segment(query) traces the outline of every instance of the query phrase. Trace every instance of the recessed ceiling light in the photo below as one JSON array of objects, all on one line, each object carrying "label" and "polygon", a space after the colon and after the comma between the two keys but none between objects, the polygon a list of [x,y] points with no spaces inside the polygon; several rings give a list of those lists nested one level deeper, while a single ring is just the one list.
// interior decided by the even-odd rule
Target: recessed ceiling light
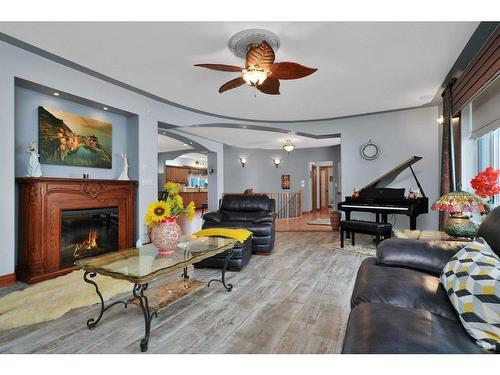
[{"label": "recessed ceiling light", "polygon": [[61,95],[57,92],[54,92],[53,94],[54,96],[58,96]]},{"label": "recessed ceiling light", "polygon": [[187,147],[189,145],[185,143],[182,145]]},{"label": "recessed ceiling light", "polygon": [[193,143],[194,142],[190,142],[188,143],[192,145]]},{"label": "recessed ceiling light", "polygon": [[107,107],[103,107],[103,110],[107,111],[109,109]]}]

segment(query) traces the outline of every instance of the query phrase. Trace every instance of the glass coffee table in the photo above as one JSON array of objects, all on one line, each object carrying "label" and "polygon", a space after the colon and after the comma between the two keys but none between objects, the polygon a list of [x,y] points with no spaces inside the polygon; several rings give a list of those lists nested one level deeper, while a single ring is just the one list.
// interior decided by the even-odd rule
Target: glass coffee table
[{"label": "glass coffee table", "polygon": [[90,258],[80,259],[74,263],[84,270],[84,281],[93,285],[100,300],[101,308],[99,315],[96,319],[92,318],[87,320],[87,325],[90,330],[94,329],[101,319],[105,311],[114,305],[121,304],[127,307],[128,303],[124,301],[117,301],[106,306],[97,284],[92,279],[98,274],[128,281],[133,285],[132,294],[138,300],[144,316],[145,324],[145,334],[140,343],[141,352],[147,351],[149,342],[151,322],[153,317],[157,317],[158,311],[150,308],[148,299],[145,293],[149,283],[163,276],[182,269],[182,276],[185,280],[189,279],[187,267],[206,258],[228,251],[222,270],[221,279],[213,279],[208,282],[207,287],[213,282],[220,282],[229,293],[233,289],[232,284],[226,283],[225,275],[229,261],[233,253],[233,248],[236,242],[232,239],[220,237],[184,237],[173,254],[167,256],[159,255],[157,249],[151,243],[139,248],[133,248],[110,253]]}]

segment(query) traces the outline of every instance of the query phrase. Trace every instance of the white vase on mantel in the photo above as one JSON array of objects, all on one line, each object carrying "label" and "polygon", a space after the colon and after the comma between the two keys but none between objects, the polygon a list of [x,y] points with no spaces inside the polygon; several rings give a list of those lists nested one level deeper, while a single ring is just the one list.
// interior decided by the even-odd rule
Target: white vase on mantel
[{"label": "white vase on mantel", "polygon": [[118,176],[118,180],[129,180],[128,173],[128,159],[126,154],[121,154],[121,156],[123,160],[123,169],[119,177]]},{"label": "white vase on mantel", "polygon": [[27,146],[26,152],[30,153],[30,157],[28,167],[28,177],[41,177],[42,175],[41,166],[39,162],[39,157],[37,145],[33,142]]}]

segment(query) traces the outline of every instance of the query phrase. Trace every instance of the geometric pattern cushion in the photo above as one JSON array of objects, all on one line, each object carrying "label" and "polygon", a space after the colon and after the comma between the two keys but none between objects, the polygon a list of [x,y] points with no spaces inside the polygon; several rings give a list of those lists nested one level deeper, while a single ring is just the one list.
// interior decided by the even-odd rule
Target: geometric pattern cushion
[{"label": "geometric pattern cushion", "polygon": [[500,260],[483,239],[479,239],[469,244],[453,256],[443,269],[440,280],[445,289],[452,304],[457,312],[464,327],[469,335],[473,337],[480,346],[487,350],[500,351]]}]

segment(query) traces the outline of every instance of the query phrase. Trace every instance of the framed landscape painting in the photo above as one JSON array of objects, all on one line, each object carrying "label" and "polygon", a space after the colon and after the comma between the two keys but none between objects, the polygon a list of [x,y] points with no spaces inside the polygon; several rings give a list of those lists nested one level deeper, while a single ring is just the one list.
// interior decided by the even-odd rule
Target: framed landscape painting
[{"label": "framed landscape painting", "polygon": [[103,168],[112,169],[112,124],[107,122],[75,114],[54,109],[46,108],[38,106],[39,144],[40,162],[43,164],[51,164],[86,167]]}]

